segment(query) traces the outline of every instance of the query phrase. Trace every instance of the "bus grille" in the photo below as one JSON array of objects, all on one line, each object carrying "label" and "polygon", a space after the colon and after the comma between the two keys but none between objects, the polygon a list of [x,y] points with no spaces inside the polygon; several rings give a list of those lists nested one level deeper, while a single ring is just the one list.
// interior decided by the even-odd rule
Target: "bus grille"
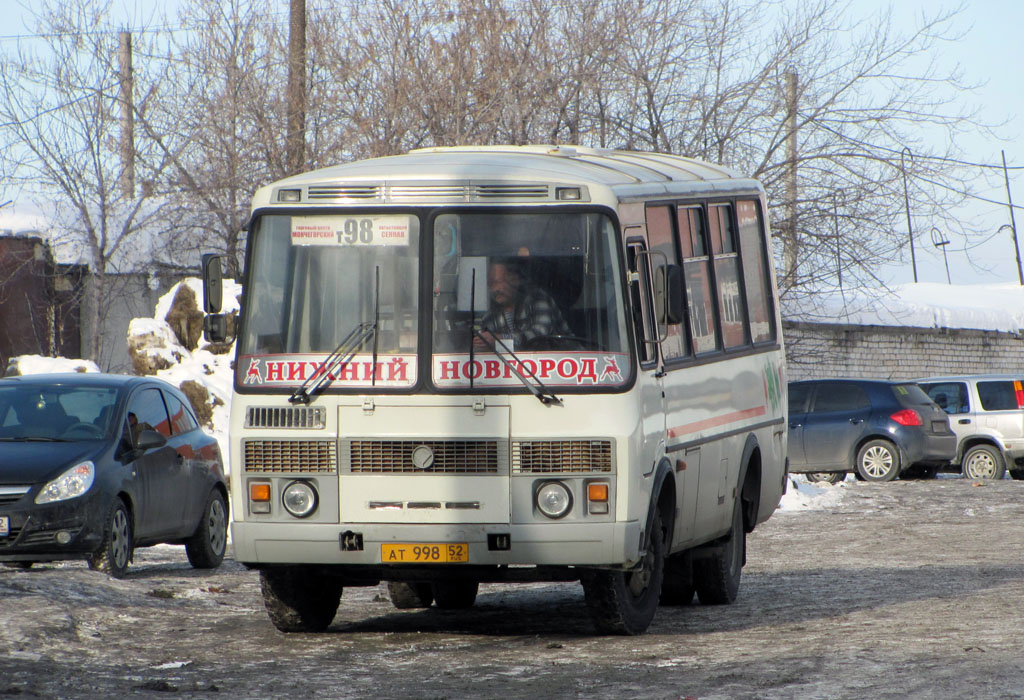
[{"label": "bus grille", "polygon": [[581,440],[547,441],[537,440],[535,441],[513,441],[512,446],[512,473],[517,474],[576,473],[606,473],[614,471],[613,440]]},{"label": "bus grille", "polygon": [[321,407],[249,407],[246,413],[244,428],[281,428],[304,429],[323,429],[325,425],[325,409]]},{"label": "bus grille", "polygon": [[331,474],[337,472],[337,458],[334,440],[300,441],[274,440],[243,440],[244,470],[248,472],[283,473],[312,473]]},{"label": "bus grille", "polygon": [[[402,440],[354,440],[341,441],[342,466],[352,473],[455,474],[507,474],[507,440],[462,440],[458,441],[410,439]],[[433,454],[432,466],[418,469],[413,462],[413,452],[420,446],[429,447]]]}]

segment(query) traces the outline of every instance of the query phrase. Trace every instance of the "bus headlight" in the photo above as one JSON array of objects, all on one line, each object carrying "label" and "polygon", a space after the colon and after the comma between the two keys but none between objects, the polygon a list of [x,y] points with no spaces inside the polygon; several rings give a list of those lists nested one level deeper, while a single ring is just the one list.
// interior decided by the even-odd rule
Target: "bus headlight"
[{"label": "bus headlight", "polygon": [[316,490],[310,483],[303,481],[296,481],[289,484],[284,490],[282,496],[282,502],[285,509],[292,515],[299,518],[306,518],[316,510],[318,499]]},{"label": "bus headlight", "polygon": [[566,486],[559,482],[546,482],[537,489],[535,498],[537,509],[546,516],[553,519],[559,519],[568,514],[572,507],[572,495]]}]

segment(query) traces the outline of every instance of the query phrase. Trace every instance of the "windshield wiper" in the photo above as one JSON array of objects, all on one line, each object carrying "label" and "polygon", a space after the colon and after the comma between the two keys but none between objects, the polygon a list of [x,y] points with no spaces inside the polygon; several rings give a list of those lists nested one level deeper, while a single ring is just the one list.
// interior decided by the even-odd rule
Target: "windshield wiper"
[{"label": "windshield wiper", "polygon": [[363,322],[354,327],[321,365],[321,370],[308,378],[289,398],[289,403],[308,405],[313,397],[324,387],[334,380],[334,370],[348,363],[366,340],[372,336],[374,340],[373,351],[373,381],[375,385],[377,358],[377,329],[379,322],[379,265],[376,269],[375,314],[373,323]]},{"label": "windshield wiper", "polygon": [[[494,335],[494,343],[474,326],[473,335],[480,338],[484,343],[498,358],[543,405],[564,405],[562,400],[543,384],[534,371],[525,366],[508,346],[503,343],[501,339]],[[510,361],[502,352],[511,356],[516,362]],[[529,375],[529,379],[520,369],[525,368]],[[499,345],[502,351],[497,350]],[[472,382],[472,371],[470,375]]]},{"label": "windshield wiper", "polygon": [[21,436],[17,437],[8,437],[0,438],[0,440],[9,441],[45,442],[68,442],[72,440],[64,438],[37,436]]}]

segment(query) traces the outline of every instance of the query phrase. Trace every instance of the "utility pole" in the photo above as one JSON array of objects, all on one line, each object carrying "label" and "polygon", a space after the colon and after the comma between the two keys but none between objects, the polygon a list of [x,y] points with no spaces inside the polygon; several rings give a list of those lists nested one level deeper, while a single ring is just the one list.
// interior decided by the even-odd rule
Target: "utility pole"
[{"label": "utility pole", "polygon": [[306,93],[305,94],[306,59],[306,0],[290,0],[288,63],[287,108],[286,166],[289,175],[301,172],[304,166]]},{"label": "utility pole", "polygon": [[906,215],[914,281],[917,284],[918,278],[916,264],[916,259],[909,201],[909,196],[907,183],[906,168],[904,158],[904,152],[913,159],[913,155],[908,147],[904,147],[900,153],[900,167],[903,181],[905,204],[905,211]]},{"label": "utility pole", "polygon": [[128,199],[134,198],[134,124],[133,79],[131,33],[127,31],[120,31],[119,36],[119,77],[120,129],[120,153],[122,169],[120,183],[124,196]]},{"label": "utility pole", "polygon": [[786,84],[785,89],[786,111],[785,123],[786,139],[786,154],[787,162],[785,180],[785,187],[788,213],[784,245],[784,278],[788,280],[789,287],[796,284],[798,256],[797,211],[797,166],[798,152],[797,129],[797,99],[798,75],[794,72],[787,72],[785,76]]},{"label": "utility pole", "polygon": [[1022,266],[1021,257],[1015,221],[1014,210],[1008,175],[1008,170],[1005,155],[1005,150],[1001,151],[1004,171],[1004,175],[1008,199],[1008,204],[1011,222],[1011,227],[1015,250],[1020,285],[1024,286],[1024,269]]}]

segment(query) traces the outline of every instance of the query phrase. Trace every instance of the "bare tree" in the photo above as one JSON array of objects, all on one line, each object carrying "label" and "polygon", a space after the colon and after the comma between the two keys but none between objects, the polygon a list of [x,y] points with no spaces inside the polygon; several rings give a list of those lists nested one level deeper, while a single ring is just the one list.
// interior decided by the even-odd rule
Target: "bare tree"
[{"label": "bare tree", "polygon": [[[110,4],[73,0],[43,3],[35,9],[36,29],[44,44],[36,54],[23,47],[0,64],[0,122],[9,144],[7,158],[16,158],[20,164],[13,182],[48,205],[55,236],[51,242],[77,254],[92,272],[92,284],[86,285],[84,325],[93,330],[86,357],[98,361],[101,341],[99,330],[107,305],[107,274],[147,265],[149,257],[144,233],[160,215],[160,203],[148,200],[145,192],[127,191],[121,187],[121,176],[126,166],[119,152],[119,86],[122,79],[118,64],[118,31],[106,28]],[[145,180],[157,179],[167,162],[144,141],[135,142],[135,171]],[[89,33],[81,31],[83,27],[95,28]]]}]

